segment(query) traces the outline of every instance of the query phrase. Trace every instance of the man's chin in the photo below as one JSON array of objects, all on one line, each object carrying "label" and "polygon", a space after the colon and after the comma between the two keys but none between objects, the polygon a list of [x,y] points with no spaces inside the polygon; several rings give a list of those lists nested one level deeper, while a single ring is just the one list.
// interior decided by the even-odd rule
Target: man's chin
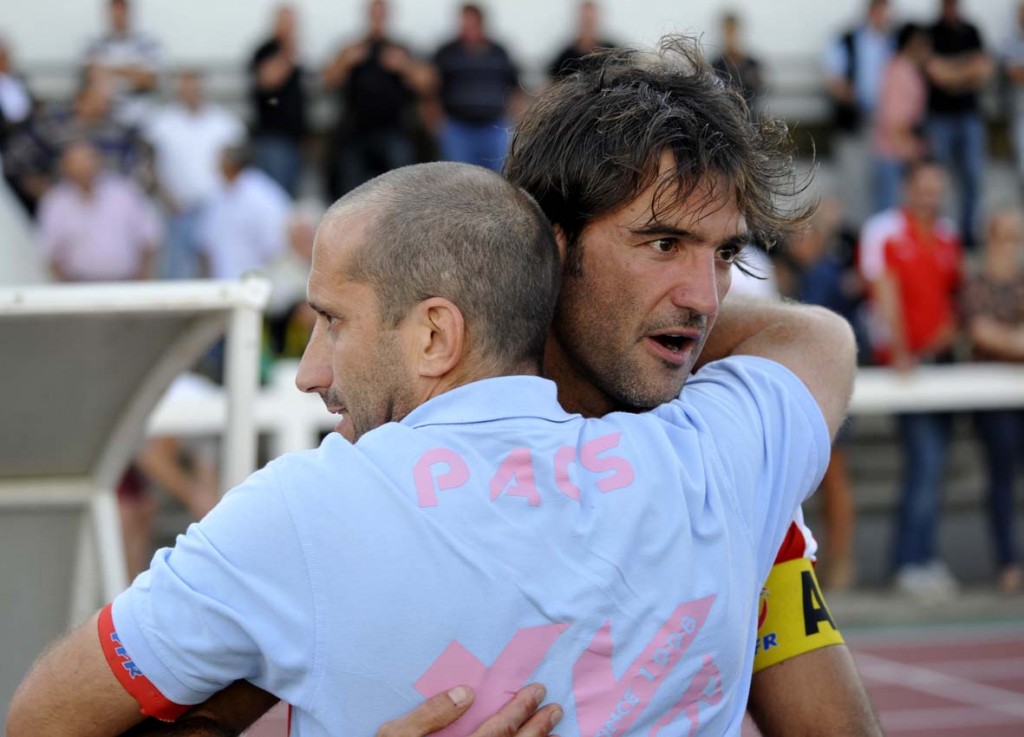
[{"label": "man's chin", "polygon": [[351,420],[350,415],[346,413],[347,414],[342,415],[341,419],[334,428],[334,432],[336,432],[350,442],[354,443],[356,439],[355,429]]}]

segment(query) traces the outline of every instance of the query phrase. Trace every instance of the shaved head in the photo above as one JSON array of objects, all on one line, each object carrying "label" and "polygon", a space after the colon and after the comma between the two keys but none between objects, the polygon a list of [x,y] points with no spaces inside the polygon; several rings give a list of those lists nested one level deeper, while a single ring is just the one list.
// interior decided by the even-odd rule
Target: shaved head
[{"label": "shaved head", "polygon": [[344,228],[357,221],[367,223],[363,243],[346,264],[349,278],[370,284],[376,291],[384,320],[397,325],[415,304],[430,297],[444,297],[458,306],[463,313],[475,348],[507,369],[539,361],[553,312],[560,278],[559,258],[550,224],[531,197],[495,173],[480,167],[444,162],[399,168],[374,179],[341,198],[325,214],[318,243],[330,243],[333,228]]}]

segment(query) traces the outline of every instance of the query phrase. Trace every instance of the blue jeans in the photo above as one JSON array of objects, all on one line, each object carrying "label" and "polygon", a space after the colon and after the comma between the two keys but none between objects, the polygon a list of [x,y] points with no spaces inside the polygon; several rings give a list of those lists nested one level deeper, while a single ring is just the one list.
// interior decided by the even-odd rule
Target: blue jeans
[{"label": "blue jeans", "polygon": [[911,413],[896,416],[903,454],[903,482],[896,526],[894,546],[895,550],[894,562],[897,569],[907,565],[922,565],[936,558],[936,534],[946,463],[946,454],[950,431],[951,417],[947,414],[925,413]]},{"label": "blue jeans", "polygon": [[476,125],[448,119],[442,129],[440,139],[442,157],[446,160],[474,164],[500,172],[507,152],[510,138],[508,121],[502,118],[491,123]]},{"label": "blue jeans", "polygon": [[901,201],[902,183],[905,163],[897,159],[876,158],[873,163],[873,172],[874,188],[872,206],[872,212],[877,213],[898,206]]},{"label": "blue jeans", "polygon": [[1000,569],[1018,560],[1014,537],[1014,484],[1018,465],[1024,466],[1024,411],[1001,410],[975,413],[976,427],[983,446],[988,480],[988,508],[997,561]]},{"label": "blue jeans", "polygon": [[963,113],[959,114],[932,115],[927,122],[927,134],[933,155],[949,169],[960,190],[962,208],[960,224],[961,236],[965,248],[973,249],[977,241],[979,209],[985,162],[986,134],[983,121],[979,113]]},{"label": "blue jeans", "polygon": [[299,142],[285,136],[266,134],[255,136],[253,143],[254,164],[285,189],[292,198],[296,197],[302,166],[301,147]]},{"label": "blue jeans", "polygon": [[164,279],[193,279],[200,276],[200,247],[198,232],[202,214],[202,208],[198,206],[182,212],[168,215],[166,221],[167,231],[159,271],[160,277]]}]

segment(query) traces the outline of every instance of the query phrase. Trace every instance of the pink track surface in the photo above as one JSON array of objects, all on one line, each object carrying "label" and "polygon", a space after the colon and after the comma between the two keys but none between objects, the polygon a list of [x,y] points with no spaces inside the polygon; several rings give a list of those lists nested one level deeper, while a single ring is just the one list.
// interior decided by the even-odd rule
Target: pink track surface
[{"label": "pink track surface", "polygon": [[[850,646],[888,737],[1021,737],[1024,733],[1024,626],[1023,622],[1018,628],[1001,627],[986,631],[974,626],[903,630],[888,634],[847,636]],[[250,737],[286,737],[286,711],[276,708],[246,734]],[[748,723],[743,732],[744,737],[754,737],[759,733]]]}]

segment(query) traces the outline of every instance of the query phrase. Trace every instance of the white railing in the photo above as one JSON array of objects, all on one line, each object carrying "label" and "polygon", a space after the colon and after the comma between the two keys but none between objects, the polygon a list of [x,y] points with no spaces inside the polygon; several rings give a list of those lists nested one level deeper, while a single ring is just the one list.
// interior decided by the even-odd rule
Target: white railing
[{"label": "white railing", "polygon": [[[903,412],[949,410],[956,411],[999,408],[1024,407],[1024,366],[1005,364],[963,364],[946,366],[925,366],[906,374],[883,368],[866,368],[859,371],[851,404],[851,414],[876,415]],[[270,438],[270,454],[275,457],[286,452],[316,447],[319,435],[337,425],[338,417],[327,412],[318,397],[301,393],[294,385],[296,362],[280,362],[275,367],[270,384],[259,391],[254,400],[253,415],[258,431]],[[159,405],[150,419],[149,429],[152,434],[191,436],[215,435],[221,433],[225,420],[225,399],[218,391],[206,397],[184,398],[168,398]]]}]

